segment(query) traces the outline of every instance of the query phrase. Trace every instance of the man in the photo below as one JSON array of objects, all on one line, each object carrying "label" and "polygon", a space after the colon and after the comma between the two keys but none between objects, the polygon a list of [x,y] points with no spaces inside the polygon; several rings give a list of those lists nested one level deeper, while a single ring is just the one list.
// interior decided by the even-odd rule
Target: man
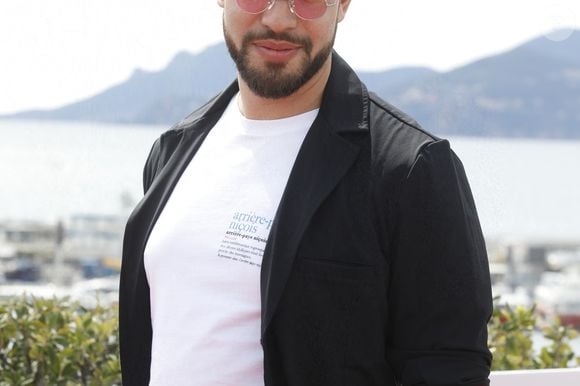
[{"label": "man", "polygon": [[153,147],[144,170],[145,196],[130,217],[125,234],[120,295],[120,331],[123,385],[334,386],[443,385],[487,385],[491,358],[486,346],[486,323],[492,308],[486,251],[470,189],[461,164],[446,142],[422,130],[415,121],[369,92],[343,60],[332,49],[337,25],[344,17],[351,0],[217,0],[222,9],[225,41],[239,71],[236,83],[160,137]]}]

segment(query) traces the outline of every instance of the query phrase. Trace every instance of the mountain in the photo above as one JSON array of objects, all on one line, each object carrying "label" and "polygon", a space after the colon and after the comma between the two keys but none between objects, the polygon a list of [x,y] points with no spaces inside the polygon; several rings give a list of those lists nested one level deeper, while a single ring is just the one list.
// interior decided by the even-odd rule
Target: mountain
[{"label": "mountain", "polygon": [[177,54],[164,70],[156,72],[136,70],[128,80],[92,97],[54,110],[21,112],[7,117],[14,118],[88,121],[116,123],[165,124],[178,121],[195,108],[201,105],[232,81],[235,75],[235,68],[228,55],[225,45],[219,44],[208,48],[197,56],[184,52]]},{"label": "mountain", "polygon": [[[553,138],[580,138],[580,31],[575,31],[568,39],[558,43],[541,36],[509,51],[483,59],[444,73],[421,67],[408,67],[379,72],[358,72],[361,78],[371,90],[416,118],[427,129],[437,134],[448,135]],[[234,79],[235,69],[223,43],[208,48],[199,54],[179,53],[164,70],[153,72],[136,70],[128,80],[90,98],[51,111],[28,111],[1,118],[46,119],[155,124],[170,124],[179,120],[213,96]]]},{"label": "mountain", "polygon": [[465,135],[514,137],[580,138],[580,31],[576,31],[569,39],[561,42],[551,41],[543,37],[535,39],[508,52],[480,60],[449,72],[418,80],[394,88],[378,90],[379,94],[412,115],[425,126],[438,133]]}]

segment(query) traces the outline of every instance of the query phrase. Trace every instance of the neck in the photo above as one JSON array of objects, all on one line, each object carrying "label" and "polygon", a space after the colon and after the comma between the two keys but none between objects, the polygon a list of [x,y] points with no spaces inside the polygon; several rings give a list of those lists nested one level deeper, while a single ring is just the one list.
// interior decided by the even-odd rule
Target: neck
[{"label": "neck", "polygon": [[270,120],[284,118],[297,115],[320,107],[322,100],[322,95],[330,74],[331,66],[331,57],[329,57],[321,69],[306,83],[302,87],[292,94],[286,97],[277,99],[271,99],[258,96],[252,91],[238,74],[238,82],[240,91],[239,106],[241,112],[246,118],[260,120]]}]

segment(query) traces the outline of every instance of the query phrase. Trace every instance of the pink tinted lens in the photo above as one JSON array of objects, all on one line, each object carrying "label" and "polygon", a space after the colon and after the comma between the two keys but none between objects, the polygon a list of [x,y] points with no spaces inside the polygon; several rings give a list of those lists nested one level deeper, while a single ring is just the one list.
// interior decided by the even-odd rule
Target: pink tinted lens
[{"label": "pink tinted lens", "polygon": [[269,4],[269,0],[237,0],[237,3],[240,8],[246,12],[253,13],[259,13],[263,11],[267,8]]},{"label": "pink tinted lens", "polygon": [[315,19],[321,17],[326,12],[327,6],[325,0],[294,0],[294,12],[300,17],[306,19]]}]

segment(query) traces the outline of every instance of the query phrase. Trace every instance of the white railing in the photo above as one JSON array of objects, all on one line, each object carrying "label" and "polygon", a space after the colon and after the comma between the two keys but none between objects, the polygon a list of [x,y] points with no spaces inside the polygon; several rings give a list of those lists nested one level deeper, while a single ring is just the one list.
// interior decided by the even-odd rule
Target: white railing
[{"label": "white railing", "polygon": [[490,386],[580,386],[580,368],[574,368],[572,369],[556,369],[534,370],[495,371],[491,373],[490,380]]}]

